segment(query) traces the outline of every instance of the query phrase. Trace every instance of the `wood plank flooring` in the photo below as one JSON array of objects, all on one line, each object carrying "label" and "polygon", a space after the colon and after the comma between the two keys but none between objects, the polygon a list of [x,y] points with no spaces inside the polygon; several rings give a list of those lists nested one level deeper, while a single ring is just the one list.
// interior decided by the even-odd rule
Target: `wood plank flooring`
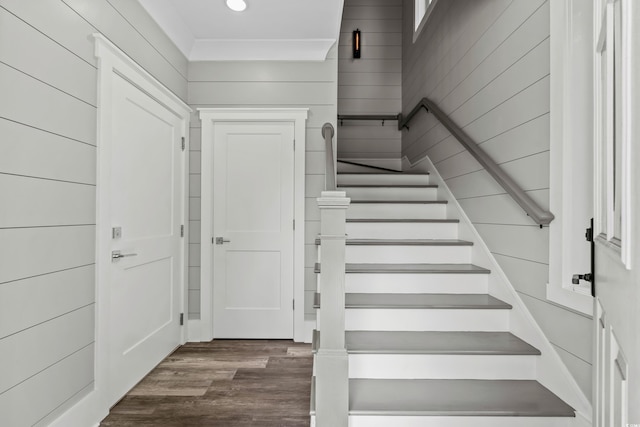
[{"label": "wood plank flooring", "polygon": [[181,347],[163,361],[117,404],[111,410],[109,416],[102,421],[99,427],[123,427],[142,426],[165,427],[214,426],[229,427],[246,426],[277,427],[310,426],[309,408],[312,367],[311,345],[282,340],[216,340],[209,343],[190,343]]}]

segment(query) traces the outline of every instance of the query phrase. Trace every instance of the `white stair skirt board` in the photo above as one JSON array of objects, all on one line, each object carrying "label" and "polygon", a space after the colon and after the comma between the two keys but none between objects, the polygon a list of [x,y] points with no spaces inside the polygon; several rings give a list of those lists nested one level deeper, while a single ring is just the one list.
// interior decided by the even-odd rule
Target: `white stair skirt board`
[{"label": "white stair skirt board", "polygon": [[352,220],[347,222],[346,227],[348,238],[360,239],[358,238],[383,239],[456,239],[458,236],[458,222],[454,221],[444,222],[446,220],[431,220],[431,223],[427,220],[408,222],[385,222],[381,220],[373,220],[365,219],[363,220]]},{"label": "white stair skirt board", "polygon": [[337,176],[337,183],[339,186],[360,185],[429,185],[429,174],[367,174],[339,173]]},{"label": "white stair skirt board", "polygon": [[349,378],[400,379],[485,379],[489,380],[500,379],[535,379],[536,371],[536,356],[506,355],[454,355],[446,354],[440,355],[426,354],[349,354]]},{"label": "white stair skirt board", "polygon": [[352,203],[347,211],[347,219],[359,219],[363,218],[370,219],[419,219],[423,218],[442,219],[446,219],[447,203],[436,202],[422,203],[386,203]]},{"label": "white stair skirt board", "polygon": [[437,199],[438,191],[437,187],[433,186],[389,186],[383,187],[343,186],[339,186],[337,190],[346,192],[348,197],[353,201],[366,200],[384,200],[388,201],[401,200],[423,200],[428,201]]},{"label": "white stair skirt board", "polygon": [[488,274],[347,274],[345,278],[346,293],[408,293],[412,294],[423,293],[473,294],[483,294],[488,292]]}]

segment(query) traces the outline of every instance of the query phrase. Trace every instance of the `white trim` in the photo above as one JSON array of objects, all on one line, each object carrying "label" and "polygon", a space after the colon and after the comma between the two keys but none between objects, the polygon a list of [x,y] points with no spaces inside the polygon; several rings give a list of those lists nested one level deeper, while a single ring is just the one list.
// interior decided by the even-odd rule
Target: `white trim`
[{"label": "white trim", "polygon": [[[607,79],[606,101],[602,99],[601,70],[603,60],[601,55],[595,55],[594,64],[594,85],[595,89],[594,104],[595,126],[594,186],[595,190],[594,205],[596,230],[594,234],[598,235],[601,243],[603,238],[608,243],[602,245],[604,249],[610,251],[619,258],[628,271],[632,268],[634,242],[632,233],[633,209],[631,150],[632,142],[632,97],[629,89],[632,85],[632,13],[621,12],[621,35],[620,46],[614,46],[615,53],[621,56],[620,84],[621,88],[621,111],[616,113],[621,115],[621,178],[621,225],[620,236],[614,236],[614,224],[615,218],[613,173],[614,163],[613,153],[615,121],[613,111],[616,107],[613,102],[614,83],[616,76]],[[596,2],[594,25],[601,25],[593,31],[596,38],[595,50],[600,54],[608,41],[614,38],[615,8],[631,9],[633,2],[628,0],[604,0]],[[608,48],[606,59],[608,72],[613,70],[614,52]],[[602,115],[606,113],[606,138],[602,138]],[[606,213],[603,218],[601,211],[604,206]]]},{"label": "white trim", "polygon": [[574,408],[582,425],[590,425],[592,410],[590,399],[583,393],[578,384],[524,303],[486,244],[429,158],[425,156],[424,158],[410,165],[415,170],[427,169],[430,173],[430,183],[439,185],[439,190],[444,199],[448,200],[448,216],[460,219],[458,238],[474,242],[472,249],[472,263],[492,270],[489,279],[489,293],[493,296],[511,304],[513,308],[510,313],[509,330],[514,334],[540,350],[542,354],[538,358],[536,378],[539,382],[549,389]]},{"label": "white trim", "polygon": [[[172,110],[183,119],[182,131],[188,141],[188,127],[191,109],[180,99],[130,58],[101,34],[94,34],[95,46],[95,55],[98,59],[98,90],[97,135],[98,158],[97,165],[97,186],[96,269],[95,385],[94,390],[54,421],[51,425],[56,426],[83,425],[97,425],[108,413],[110,402],[108,402],[108,373],[109,299],[109,265],[105,260],[110,260],[110,240],[101,236],[109,236],[109,170],[106,163],[110,157],[110,150],[108,142],[111,138],[111,123],[113,76],[118,74]],[[182,219],[188,218],[188,194],[185,183],[182,204]],[[183,247],[182,259],[183,281],[181,285],[183,290],[186,288],[186,243]],[[188,172],[186,150],[183,159],[184,180],[187,181]],[[186,314],[186,289],[181,299]],[[184,329],[182,343],[186,339]]]},{"label": "white trim", "polygon": [[594,53],[590,40],[593,22],[588,16],[592,3],[579,0],[560,0],[550,3],[551,35],[550,55],[551,61],[550,118],[550,209],[556,218],[549,226],[549,282],[546,286],[546,297],[551,301],[588,315],[592,315],[593,305],[589,283],[573,285],[571,281],[572,275],[588,273],[590,269],[590,246],[583,236],[593,214],[591,156],[592,151],[593,130],[587,125],[593,121],[592,94],[585,87],[592,88],[591,67]]},{"label": "white trim", "polygon": [[632,12],[625,9],[631,9],[634,2],[629,0],[620,0],[623,9],[621,13],[621,60],[622,69],[621,73],[622,113],[622,151],[621,155],[622,169],[621,208],[622,212],[621,231],[621,259],[627,270],[632,270],[633,251],[634,245],[632,229],[632,224],[634,217],[632,183],[632,140],[633,132],[632,128],[634,120],[631,90],[632,85],[637,78],[632,73],[633,57],[633,35],[631,30],[634,26]]},{"label": "white trim", "polygon": [[305,160],[307,108],[200,108],[199,113],[202,124],[202,170],[201,243],[201,338],[205,341],[213,339],[213,276],[212,265],[213,249],[210,243],[213,233],[213,223],[203,219],[213,217],[213,196],[212,192],[213,174],[212,160],[213,152],[213,123],[221,121],[230,122],[262,121],[269,122],[289,122],[294,124],[295,145],[294,160],[294,218],[296,226],[294,232],[294,298],[295,302],[294,317],[294,341],[301,342],[305,340],[304,300],[304,275],[305,185]]},{"label": "white trim", "polygon": [[428,21],[435,7],[439,0],[431,0],[431,3],[425,8],[427,0],[414,0],[414,25],[413,42],[414,44],[422,32]]},{"label": "white trim", "polygon": [[202,326],[200,319],[188,319],[187,322],[187,342],[204,342],[207,340],[202,339],[202,330],[201,332]]}]

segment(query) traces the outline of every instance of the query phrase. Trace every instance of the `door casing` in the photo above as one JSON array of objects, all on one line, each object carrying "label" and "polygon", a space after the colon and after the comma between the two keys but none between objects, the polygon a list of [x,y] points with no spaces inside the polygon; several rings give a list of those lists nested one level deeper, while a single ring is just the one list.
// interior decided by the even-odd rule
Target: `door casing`
[{"label": "door casing", "polygon": [[[203,108],[198,110],[202,125],[202,164],[201,187],[202,191],[201,208],[201,300],[200,341],[208,341],[213,339],[213,276],[212,271],[213,247],[211,241],[213,234],[213,151],[214,126],[215,122],[283,122],[292,123],[294,127],[294,218],[296,226],[294,232],[294,299],[295,303],[294,314],[294,340],[300,342],[308,340],[310,333],[309,327],[305,326],[304,313],[304,273],[305,187],[305,160],[307,108]],[[198,339],[190,335],[190,339]]]}]

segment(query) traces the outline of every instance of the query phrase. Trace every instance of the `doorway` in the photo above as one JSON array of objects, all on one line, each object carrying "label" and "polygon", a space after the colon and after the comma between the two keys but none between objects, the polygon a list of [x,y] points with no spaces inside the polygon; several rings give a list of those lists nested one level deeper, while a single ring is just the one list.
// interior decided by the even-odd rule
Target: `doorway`
[{"label": "doorway", "polygon": [[304,337],[304,148],[306,109],[201,109],[200,114],[202,121],[202,242],[201,265],[202,289],[201,326],[204,340],[219,338],[292,338],[302,342]]}]

